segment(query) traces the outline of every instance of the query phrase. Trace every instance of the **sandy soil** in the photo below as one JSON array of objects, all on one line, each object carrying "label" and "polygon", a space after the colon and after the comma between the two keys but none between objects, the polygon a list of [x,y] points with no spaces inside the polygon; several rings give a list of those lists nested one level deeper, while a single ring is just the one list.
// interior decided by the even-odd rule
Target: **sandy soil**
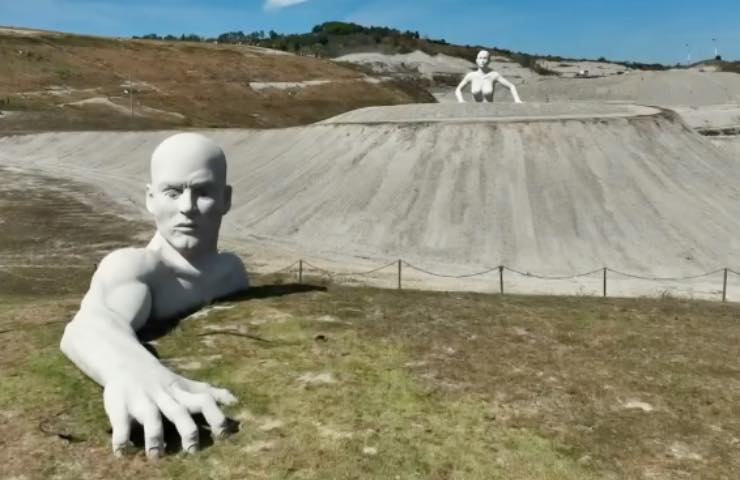
[{"label": "sandy soil", "polygon": [[734,135],[736,136],[724,136],[708,137],[709,141],[716,146],[721,149],[734,158],[740,162],[740,136]]},{"label": "sandy soil", "polygon": [[[686,126],[675,114],[640,110],[632,117],[626,107],[587,104],[580,107],[584,118],[573,118],[579,107],[535,104],[486,106],[473,104],[405,107],[413,123],[377,123],[377,108],[348,114],[366,122],[328,122],[297,128],[269,130],[222,130],[205,132],[223,145],[230,159],[230,180],[235,189],[234,206],[223,228],[229,245],[246,254],[253,266],[266,271],[287,265],[301,257],[332,270],[365,270],[402,258],[423,269],[451,275],[465,275],[502,264],[519,271],[547,275],[570,275],[609,267],[631,274],[675,277],[699,274],[727,266],[739,272],[740,163]],[[142,191],[149,152],[170,132],[84,133],[56,133],[0,138],[0,163],[21,166],[94,184],[122,204],[144,216]],[[597,274],[576,282],[553,282],[507,273],[507,287],[532,292],[599,292],[602,278]],[[435,278],[407,267],[403,275],[408,286],[497,290],[497,273],[469,280]],[[647,294],[665,290],[665,285],[611,277],[609,289],[614,294]],[[722,281],[715,276],[681,287],[681,294],[716,297]],[[466,123],[439,119],[461,117],[485,106],[490,108]],[[392,268],[379,274],[378,281],[393,283],[396,271]],[[516,114],[517,121],[490,121],[490,117],[510,117]],[[390,119],[404,108],[386,111]],[[602,116],[619,111],[621,117]]]},{"label": "sandy soil", "polygon": [[716,105],[688,106],[676,106],[672,107],[692,128],[703,129],[715,129],[736,128],[740,129],[740,102],[728,104]]},{"label": "sandy soil", "polygon": [[732,73],[715,73],[679,70],[660,72],[642,72],[634,71],[623,75],[598,78],[576,79],[541,77],[518,88],[524,101],[576,101],[587,100],[632,102],[642,104],[668,106],[695,106],[716,105],[740,102],[740,75]]},{"label": "sandy soil", "polygon": [[660,109],[635,105],[594,103],[531,103],[526,105],[504,104],[494,106],[485,104],[468,102],[463,104],[450,105],[422,104],[403,105],[388,107],[369,107],[348,112],[318,123],[337,125],[347,124],[428,123],[470,123],[491,122],[500,123],[546,121],[555,121],[587,119],[626,118],[660,113]]},{"label": "sandy soil", "polygon": [[[437,76],[457,76],[461,78],[467,73],[477,68],[473,58],[467,59],[441,54],[433,56],[420,51],[415,51],[411,53],[391,55],[373,52],[348,54],[334,59],[336,61],[354,63],[370,67],[377,74],[406,74],[413,73],[430,80]],[[519,84],[529,79],[538,76],[533,71],[509,60],[505,57],[493,56],[489,67],[499,72],[514,83]]]},{"label": "sandy soil", "polygon": [[381,78],[367,76],[359,79],[343,79],[339,80],[325,79],[310,80],[298,82],[250,82],[249,86],[252,90],[259,91],[275,89],[273,90],[300,90],[308,87],[325,85],[329,84],[333,84],[338,88],[342,88],[342,84],[358,82],[365,82],[375,84],[382,83],[383,79]]},{"label": "sandy soil", "polygon": [[[522,76],[513,76],[497,66],[491,67],[514,82],[522,99],[526,102],[574,102],[585,101],[618,102],[665,106],[682,108],[682,113],[690,114],[689,118],[701,120],[701,112],[692,110],[700,110],[704,107],[709,107],[709,115],[716,115],[720,119],[733,113],[727,110],[737,110],[740,99],[740,75],[734,73],[716,72],[703,72],[695,70],[645,71],[628,71],[621,75],[609,75],[597,78],[577,78],[542,76],[533,74]],[[434,92],[438,102],[455,102],[454,87]],[[511,102],[511,97],[507,89],[498,86],[495,91],[495,101],[500,102]]]},{"label": "sandy soil", "polygon": [[[108,98],[104,97],[92,97],[87,99],[66,103],[61,105],[62,107],[69,106],[85,107],[86,106],[101,106],[112,110],[123,115],[130,115],[131,111],[129,107],[115,103]],[[180,113],[162,110],[140,105],[137,105],[134,111],[134,116],[161,117],[171,117],[178,120],[184,120],[186,117]]]},{"label": "sandy soil", "polygon": [[370,66],[375,73],[383,74],[413,71],[430,78],[435,74],[446,73],[459,73],[467,71],[474,66],[472,62],[460,58],[442,54],[432,56],[420,51],[415,51],[408,54],[397,54],[391,55],[373,52],[355,53],[336,57],[334,61],[360,64]]},{"label": "sandy soil", "polygon": [[580,76],[582,72],[587,72],[587,77],[599,77],[623,74],[632,70],[625,66],[608,62],[584,61],[559,61],[539,60],[538,63],[543,67],[555,72],[564,77],[573,77]]}]

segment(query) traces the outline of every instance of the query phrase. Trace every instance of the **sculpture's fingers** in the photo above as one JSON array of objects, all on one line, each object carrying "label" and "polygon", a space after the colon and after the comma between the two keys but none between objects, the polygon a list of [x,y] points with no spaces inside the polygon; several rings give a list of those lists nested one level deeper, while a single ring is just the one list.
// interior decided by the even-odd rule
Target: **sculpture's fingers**
[{"label": "sculpture's fingers", "polygon": [[184,382],[184,390],[193,393],[205,393],[210,395],[219,403],[225,405],[232,405],[238,402],[238,399],[231,392],[226,389],[218,388],[212,386],[204,382],[195,381],[183,378]]},{"label": "sculpture's fingers", "polygon": [[220,388],[210,387],[208,392],[215,400],[217,402],[224,405],[232,405],[238,402],[237,397],[232,394],[229,390]]},{"label": "sculpture's fingers", "polygon": [[227,420],[225,416],[218,407],[213,397],[206,393],[191,393],[178,389],[176,394],[179,401],[192,413],[202,413],[210,427],[214,437],[220,437],[226,432]]},{"label": "sculpture's fingers", "polygon": [[163,455],[164,449],[163,426],[161,416],[156,405],[148,398],[142,396],[133,403],[131,412],[136,420],[144,427],[145,450],[148,458],[153,459],[159,458]]},{"label": "sculpture's fingers", "polygon": [[194,453],[198,450],[199,436],[198,429],[196,425],[185,406],[179,403],[169,395],[163,393],[157,399],[157,405],[165,416],[174,424],[181,438],[182,450],[188,453]]},{"label": "sculpture's fingers", "polygon": [[125,404],[125,398],[112,390],[106,388],[104,391],[104,408],[110,422],[112,429],[112,438],[111,436],[113,454],[117,457],[123,456],[130,443],[130,426],[131,418]]}]

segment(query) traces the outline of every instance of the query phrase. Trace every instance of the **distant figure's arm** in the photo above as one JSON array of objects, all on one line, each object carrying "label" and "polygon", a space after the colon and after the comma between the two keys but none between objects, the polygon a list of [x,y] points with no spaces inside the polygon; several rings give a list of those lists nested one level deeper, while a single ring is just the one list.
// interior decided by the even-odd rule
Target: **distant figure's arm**
[{"label": "distant figure's arm", "polygon": [[465,103],[462,90],[470,81],[470,74],[466,74],[464,78],[462,80],[458,85],[455,91],[455,94],[457,99],[459,103]]},{"label": "distant figure's arm", "polygon": [[503,76],[499,75],[496,79],[501,84],[509,89],[513,98],[515,103],[522,103],[515,85],[508,81]]},{"label": "distant figure's arm", "polygon": [[86,374],[104,388],[104,406],[113,430],[112,443],[114,454],[120,454],[129,442],[131,420],[135,419],[144,426],[147,456],[160,456],[164,448],[161,412],[175,424],[182,438],[183,449],[190,452],[198,448],[198,430],[189,413],[202,412],[217,435],[224,424],[225,418],[216,405],[216,401],[233,404],[236,400],[228,391],[214,388],[206,384],[185,379],[164,367],[137,339],[135,330],[143,325],[150,315],[152,300],[148,285],[140,277],[148,268],[146,255],[139,251],[129,249],[113,252],[103,260],[93,277],[90,289],[83,300],[80,310],[66,328],[60,345],[65,355]]}]

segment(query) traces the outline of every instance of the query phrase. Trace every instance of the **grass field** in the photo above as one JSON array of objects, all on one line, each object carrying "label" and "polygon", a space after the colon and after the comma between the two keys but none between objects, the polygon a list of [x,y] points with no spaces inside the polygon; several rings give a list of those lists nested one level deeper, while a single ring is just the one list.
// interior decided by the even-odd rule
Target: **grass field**
[{"label": "grass field", "polygon": [[[177,438],[169,433],[169,454],[159,462],[147,462],[139,446],[122,460],[112,458],[100,390],[61,355],[57,347],[65,322],[72,316],[87,285],[90,267],[105,249],[141,240],[148,227],[84,206],[90,194],[69,183],[20,176],[0,189],[0,216],[5,222],[0,234],[4,262],[22,266],[4,267],[0,287],[0,478],[214,478],[541,479],[674,479],[678,478],[735,479],[740,475],[740,310],[737,305],[661,299],[607,299],[580,297],[532,297],[386,290],[328,285],[315,278],[300,287],[281,277],[258,278],[250,293],[189,317],[154,345],[163,361],[184,375],[230,388],[241,400],[226,412],[239,423],[239,432],[214,444],[203,430],[203,451],[191,457],[176,452]],[[52,267],[75,261],[80,271]],[[23,221],[33,212],[36,222]]]}]

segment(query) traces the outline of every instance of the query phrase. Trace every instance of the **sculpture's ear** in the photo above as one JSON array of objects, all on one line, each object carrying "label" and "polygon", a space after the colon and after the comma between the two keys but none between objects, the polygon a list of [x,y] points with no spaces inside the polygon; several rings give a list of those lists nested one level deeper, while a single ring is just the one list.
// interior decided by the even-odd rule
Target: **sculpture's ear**
[{"label": "sculpture's ear", "polygon": [[226,185],[224,191],[224,207],[223,214],[225,214],[229,212],[231,207],[232,201],[232,189],[231,185]]},{"label": "sculpture's ear", "polygon": [[146,203],[146,207],[149,212],[153,214],[153,205],[152,203],[153,199],[153,195],[152,188],[150,184],[146,184],[146,193],[145,197]]}]

